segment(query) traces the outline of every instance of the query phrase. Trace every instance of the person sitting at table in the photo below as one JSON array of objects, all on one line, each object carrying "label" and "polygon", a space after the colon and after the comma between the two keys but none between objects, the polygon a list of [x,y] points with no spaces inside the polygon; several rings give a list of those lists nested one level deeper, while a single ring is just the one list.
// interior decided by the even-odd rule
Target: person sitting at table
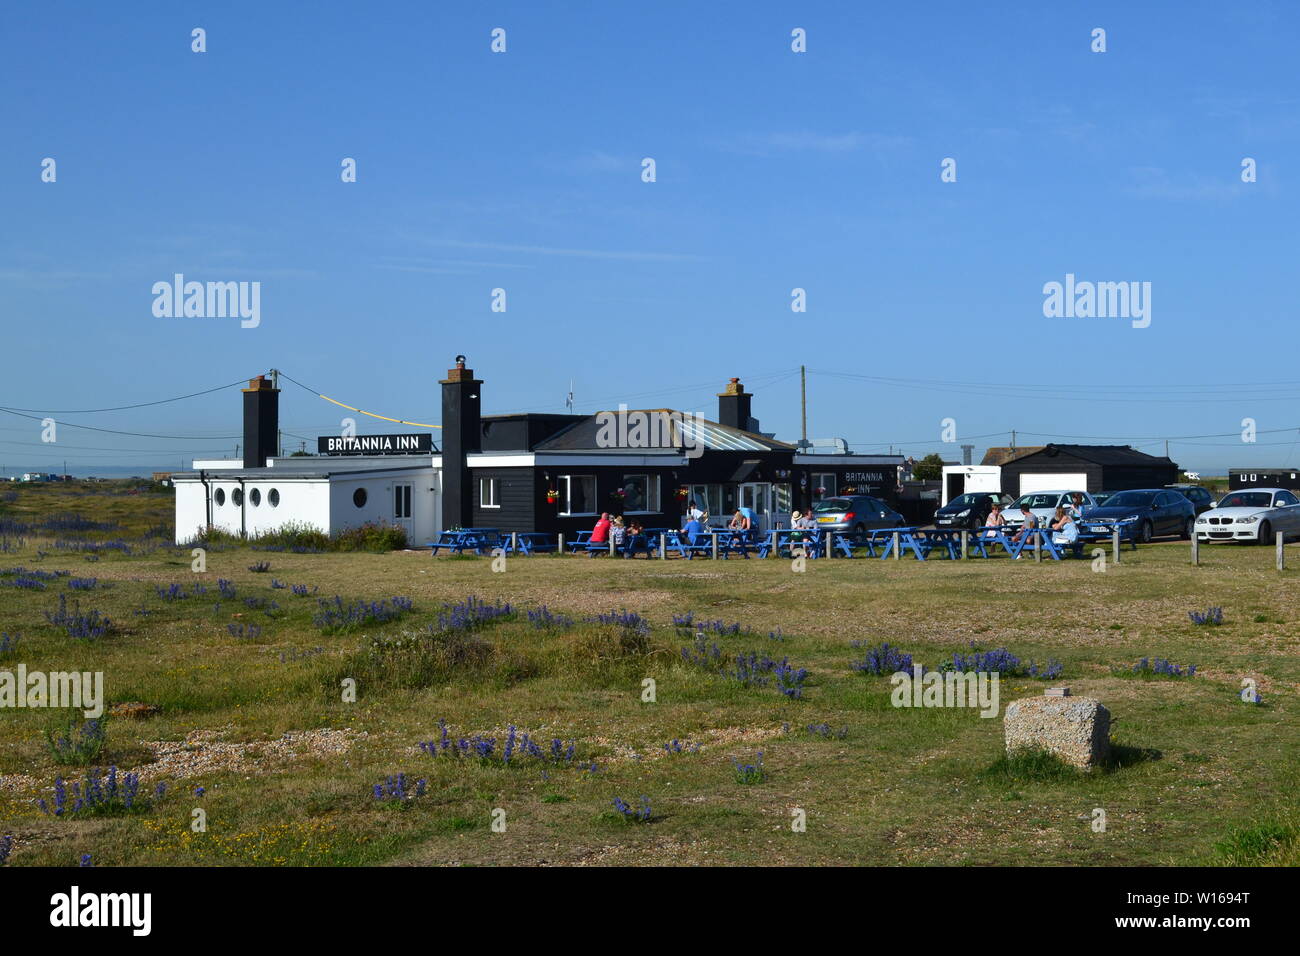
[{"label": "person sitting at table", "polygon": [[751,521],[749,517],[745,515],[743,510],[738,509],[735,512],[728,526],[730,530],[737,531],[748,531],[751,527]]},{"label": "person sitting at table", "polygon": [[760,531],[760,522],[757,514],[751,507],[743,506],[738,511],[748,520],[747,530],[751,532],[756,536]]},{"label": "person sitting at table", "polygon": [[[603,544],[608,543],[610,531],[612,526],[609,513],[601,513],[600,517],[594,527],[589,542],[594,545]],[[593,557],[597,554],[599,549],[588,549],[588,556]]]},{"label": "person sitting at table", "polygon": [[1022,506],[1021,510],[1023,518],[1023,523],[1020,531],[1012,537],[1012,542],[1018,544],[1028,535],[1033,533],[1037,533],[1038,523],[1038,519],[1033,513],[1028,504]]},{"label": "person sitting at table", "polygon": [[[1004,527],[1006,523],[1005,516],[1002,511],[1002,505],[999,501],[994,501],[991,506],[991,510],[985,522],[986,527],[991,529]],[[986,537],[995,537],[999,533],[993,530],[989,530],[985,532]]]},{"label": "person sitting at table", "polygon": [[1058,507],[1050,527],[1053,532],[1053,543],[1074,546],[1078,541],[1079,533],[1078,526],[1071,511],[1064,507]]},{"label": "person sitting at table", "polygon": [[609,538],[616,552],[622,552],[626,539],[626,529],[624,525],[624,520],[622,516],[616,516],[611,523],[610,534]]},{"label": "person sitting at table", "polygon": [[633,556],[638,549],[644,549],[649,556],[649,549],[646,542],[644,528],[638,520],[633,518],[627,530],[626,544],[624,551],[624,558]]},{"label": "person sitting at table", "polygon": [[703,521],[707,519],[707,512],[700,512],[700,517],[691,517],[681,531],[682,536],[684,536],[687,544],[694,545],[699,537],[704,533],[704,526]]},{"label": "person sitting at table", "polygon": [[689,502],[686,514],[688,519],[689,520],[699,520],[705,513],[697,505],[693,499]]},{"label": "person sitting at table", "polygon": [[1071,500],[1068,506],[1072,515],[1076,519],[1082,517],[1083,511],[1087,506],[1084,501],[1082,492],[1073,492],[1071,498]]}]

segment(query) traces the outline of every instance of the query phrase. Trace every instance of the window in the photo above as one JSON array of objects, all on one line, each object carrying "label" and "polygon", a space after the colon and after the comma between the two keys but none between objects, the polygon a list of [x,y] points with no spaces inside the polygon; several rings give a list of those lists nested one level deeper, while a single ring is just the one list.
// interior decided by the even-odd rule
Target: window
[{"label": "window", "polygon": [[596,481],[594,476],[574,475],[561,475],[560,480],[561,504],[559,515],[586,515],[595,514]]},{"label": "window", "polygon": [[1293,494],[1283,490],[1276,495],[1276,505],[1280,507],[1290,506],[1300,504],[1300,500]]},{"label": "window", "polygon": [[411,515],[411,502],[412,484],[395,484],[394,489],[394,519],[409,519]]},{"label": "window", "polygon": [[231,496],[232,505],[238,507],[242,507],[244,500],[244,493],[242,488],[237,488],[232,491]]},{"label": "window", "polygon": [[269,490],[267,497],[268,505],[273,508],[278,507],[280,500],[280,495],[277,489],[274,488]]},{"label": "window", "polygon": [[226,499],[226,494],[224,489],[219,488],[215,490],[214,499],[218,506],[224,506]]},{"label": "window", "polygon": [[499,478],[479,478],[479,486],[480,508],[500,508],[499,493]]},{"label": "window", "polygon": [[255,488],[250,492],[249,500],[254,507],[260,506],[261,500],[261,493],[259,489]]},{"label": "window", "polygon": [[355,507],[359,509],[365,507],[367,500],[367,492],[365,488],[359,488],[354,491],[352,498]]},{"label": "window", "polygon": [[[719,484],[698,484],[690,486],[687,503],[688,507],[693,503],[697,508],[714,516],[731,513],[735,508],[728,508],[728,501],[724,501],[723,486]],[[730,500],[734,502],[734,494],[728,496]]]},{"label": "window", "polygon": [[792,486],[787,483],[773,485],[773,511],[778,514],[789,514],[792,510]]},{"label": "window", "polygon": [[835,473],[814,473],[812,477],[813,483],[813,495],[815,501],[827,496],[834,496],[837,492],[837,482]]},{"label": "window", "polygon": [[623,509],[625,513],[640,512],[654,513],[660,511],[659,477],[648,475],[623,475],[623,488],[624,492]]}]

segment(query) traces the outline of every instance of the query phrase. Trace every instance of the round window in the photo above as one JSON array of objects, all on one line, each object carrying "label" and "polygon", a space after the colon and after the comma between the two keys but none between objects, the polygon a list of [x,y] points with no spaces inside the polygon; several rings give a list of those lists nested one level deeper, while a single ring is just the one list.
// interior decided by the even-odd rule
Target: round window
[{"label": "round window", "polygon": [[243,489],[237,488],[232,491],[231,496],[231,501],[234,506],[238,507],[243,505],[244,495]]},{"label": "round window", "polygon": [[354,505],[358,508],[362,508],[365,506],[367,499],[367,491],[363,488],[358,488],[353,495],[353,499]]},{"label": "round window", "polygon": [[260,490],[255,488],[251,491],[249,496],[251,504],[255,507],[259,506],[261,501],[261,494]]},{"label": "round window", "polygon": [[273,508],[278,507],[280,500],[280,495],[277,489],[271,489],[268,493],[267,498],[268,504]]},{"label": "round window", "polygon": [[224,489],[219,488],[215,490],[214,499],[218,506],[222,506],[225,504],[226,496]]}]

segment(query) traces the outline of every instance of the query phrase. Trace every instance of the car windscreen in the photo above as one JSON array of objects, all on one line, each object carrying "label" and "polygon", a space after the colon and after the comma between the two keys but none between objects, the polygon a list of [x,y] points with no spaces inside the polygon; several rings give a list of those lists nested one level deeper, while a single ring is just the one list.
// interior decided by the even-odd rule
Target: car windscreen
[{"label": "car windscreen", "polygon": [[813,512],[820,513],[840,513],[850,510],[851,504],[850,499],[844,498],[829,498],[821,501],[814,505]]},{"label": "car windscreen", "polygon": [[1155,498],[1155,494],[1151,492],[1130,491],[1118,493],[1107,499],[1106,506],[1120,508],[1139,508],[1150,507]]},{"label": "car windscreen", "polygon": [[1027,507],[1032,509],[1041,508],[1056,508],[1060,496],[1056,493],[1051,494],[1028,494],[1023,496],[1015,502],[1013,507],[1017,509]]},{"label": "car windscreen", "polygon": [[978,505],[987,497],[975,494],[968,493],[959,496],[951,500],[946,507],[957,507],[966,508]]},{"label": "car windscreen", "polygon": [[1271,507],[1273,498],[1272,493],[1268,492],[1250,492],[1246,493],[1237,493],[1229,494],[1219,502],[1218,507],[1223,508],[1237,507],[1264,508]]}]

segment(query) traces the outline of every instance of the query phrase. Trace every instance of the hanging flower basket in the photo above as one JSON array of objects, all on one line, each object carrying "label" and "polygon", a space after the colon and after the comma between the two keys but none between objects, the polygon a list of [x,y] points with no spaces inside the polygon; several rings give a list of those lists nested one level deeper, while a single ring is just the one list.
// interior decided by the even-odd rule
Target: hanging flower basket
[{"label": "hanging flower basket", "polygon": [[554,489],[548,489],[546,493],[546,499],[548,503],[555,503],[558,499],[559,495],[558,490]]}]

